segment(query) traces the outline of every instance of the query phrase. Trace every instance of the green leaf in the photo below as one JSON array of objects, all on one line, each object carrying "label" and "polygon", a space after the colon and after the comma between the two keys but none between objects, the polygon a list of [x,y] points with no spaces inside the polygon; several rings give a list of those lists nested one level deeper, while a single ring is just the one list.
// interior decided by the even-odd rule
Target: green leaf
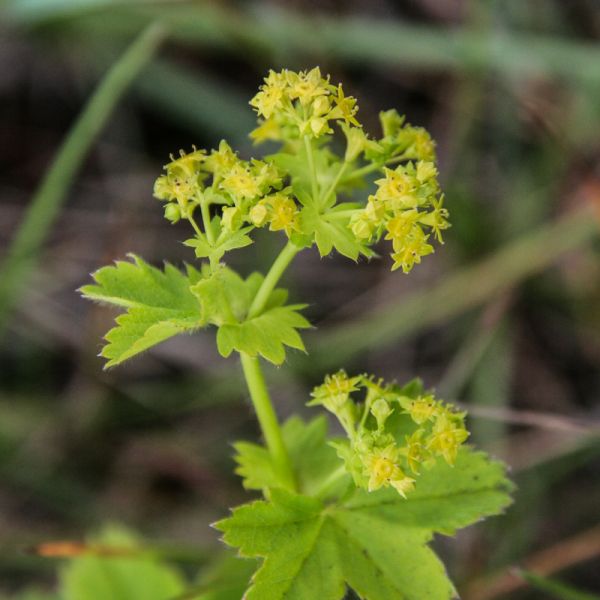
[{"label": "green leaf", "polygon": [[[60,576],[62,594],[65,600],[170,600],[185,591],[184,582],[180,575],[172,568],[160,563],[157,559],[149,554],[140,554],[105,557],[89,555],[71,560]],[[104,531],[94,543],[120,549],[136,549],[138,543],[130,533],[113,527]]]},{"label": "green leaf", "polygon": [[189,600],[240,600],[248,586],[248,582],[256,568],[256,561],[240,559],[228,550],[205,570],[203,570],[199,579],[198,585],[190,590]]},{"label": "green leaf", "polygon": [[[307,206],[318,206],[312,197],[312,176],[305,147],[301,145],[294,154],[279,152],[268,157],[279,169],[289,174],[291,178],[292,190],[302,205]],[[340,159],[326,147],[313,147],[313,157],[319,188],[324,191],[329,188],[340,167]],[[321,144],[325,143],[326,137],[321,139]]]},{"label": "green leaf", "polygon": [[253,241],[247,234],[254,228],[250,226],[234,232],[227,232],[221,237],[216,245],[212,246],[209,244],[205,237],[201,238],[191,238],[182,243],[187,246],[194,247],[196,258],[209,258],[217,264],[227,252],[245,247],[253,243]]},{"label": "green leaf", "polygon": [[323,214],[315,207],[307,206],[300,211],[299,222],[302,235],[313,236],[321,257],[329,255],[334,248],[341,254],[356,261],[361,254],[369,257],[375,255],[369,248],[357,240],[348,226],[348,219],[342,220],[327,220],[327,213]]},{"label": "green leaf", "polygon": [[392,497],[386,490],[368,494],[359,490],[346,502],[327,505],[316,499],[275,488],[270,491],[270,501],[259,501],[234,509],[232,516],[217,523],[216,527],[224,533],[224,542],[239,548],[241,556],[264,558],[244,598],[248,600],[342,600],[348,585],[366,600],[391,600],[396,598],[410,600],[446,600],[456,595],[442,564],[427,544],[436,532],[447,534],[487,516],[501,512],[509,503],[509,482],[505,479],[502,465],[486,458],[484,454],[465,449],[460,454],[454,469],[438,464],[420,478],[417,490],[404,500],[395,491]]},{"label": "green leaf", "polygon": [[[313,495],[321,491],[328,478],[343,464],[334,449],[327,442],[327,420],[323,415],[307,423],[298,417],[292,417],[282,426],[282,435],[291,460],[299,492],[308,495]],[[244,487],[248,489],[261,489],[284,486],[277,476],[277,470],[266,447],[247,442],[237,442],[234,446],[237,452],[235,458],[238,465],[236,473],[244,478]],[[337,480],[337,485],[330,488],[329,492],[333,493],[347,486],[349,477]]]},{"label": "green leaf", "polygon": [[102,350],[101,355],[108,359],[105,368],[116,365],[175,335],[200,328],[207,323],[202,316],[199,303],[190,290],[190,280],[196,280],[201,276],[189,266],[187,275],[181,272],[170,264],[166,264],[163,272],[149,265],[137,256],[131,255],[133,262],[118,261],[114,266],[103,267],[93,274],[96,284],[83,286],[80,291],[85,298],[125,308],[127,312],[116,319],[117,326],[108,332],[105,338],[108,343]]},{"label": "green leaf", "polygon": [[409,527],[417,526],[448,535],[454,534],[457,529],[464,527],[476,521],[482,516],[497,514],[511,501],[507,493],[513,486],[505,477],[505,468],[502,462],[491,461],[485,453],[474,451],[467,447],[460,450],[455,465],[451,466],[440,459],[433,468],[422,473],[418,478],[416,489],[404,499],[392,488],[382,489],[375,493],[359,490],[345,504],[346,508],[372,514]]},{"label": "green leaf", "polygon": [[227,357],[234,351],[243,352],[253,357],[259,355],[275,364],[282,364],[286,357],[285,346],[305,351],[304,345],[297,330],[310,327],[309,323],[298,311],[306,305],[289,305],[287,306],[276,306],[268,309],[256,317],[240,323],[225,324],[220,327],[217,334],[217,343],[218,349],[222,356]]}]

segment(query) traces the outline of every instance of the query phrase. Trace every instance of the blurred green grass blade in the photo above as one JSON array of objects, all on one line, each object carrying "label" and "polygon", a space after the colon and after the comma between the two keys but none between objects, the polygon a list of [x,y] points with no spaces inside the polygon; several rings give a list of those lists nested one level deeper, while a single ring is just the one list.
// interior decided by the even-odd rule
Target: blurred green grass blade
[{"label": "blurred green grass blade", "polygon": [[558,600],[600,600],[600,596],[581,591],[559,581],[540,576],[534,573],[526,571],[520,571],[520,575],[535,589],[546,593]]},{"label": "blurred green grass blade", "polygon": [[[473,372],[468,396],[471,404],[484,407],[505,408],[509,405],[511,388],[514,350],[510,324],[505,321],[492,337],[490,343]],[[506,442],[507,424],[499,420],[474,420],[471,426],[473,442],[486,449],[493,444],[496,452],[500,452]]]},{"label": "blurred green grass blade", "polygon": [[254,114],[248,104],[248,98],[223,82],[212,78],[204,72],[192,71],[166,60],[156,60],[146,69],[144,78],[138,80],[136,88],[147,102],[155,106],[164,115],[171,115],[178,123],[198,132],[210,133],[227,139],[234,145],[241,143],[248,143],[248,134],[256,125]]},{"label": "blurred green grass blade", "polygon": [[35,265],[37,256],[45,239],[59,212],[67,191],[95,138],[106,122],[120,99],[131,83],[155,52],[165,36],[165,29],[160,24],[152,24],[136,39],[109,71],[98,86],[69,132],[55,158],[34,195],[0,269],[0,334],[4,328],[8,315],[17,301],[30,273]]},{"label": "blurred green grass blade", "polygon": [[478,306],[530,276],[550,266],[561,256],[568,251],[582,246],[598,235],[598,224],[594,214],[587,210],[580,210],[508,244],[490,256],[447,276],[439,283],[428,289],[415,292],[396,304],[365,315],[357,321],[317,333],[307,345],[311,350],[311,362],[324,369],[335,368],[364,351],[374,348],[380,350],[401,338],[460,314]]},{"label": "blurred green grass blade", "polygon": [[235,10],[217,3],[198,4],[142,1],[135,2],[88,0],[83,4],[61,0],[49,0],[41,13],[36,8],[42,0],[28,0],[22,5],[15,1],[5,10],[10,22],[27,26],[42,25],[49,20],[55,23],[65,23],[76,30],[86,23],[101,35],[102,27],[121,32],[153,19],[162,19],[171,26],[175,39],[203,46],[229,47],[240,52],[252,48],[271,55],[263,58],[272,64],[280,62],[282,55],[304,57],[308,54],[356,63],[417,69],[489,71],[510,78],[551,75],[573,81],[600,84],[600,70],[592,66],[600,63],[600,48],[594,43],[528,32],[495,31],[489,32],[465,28],[448,28],[414,25],[371,18],[334,18],[313,12],[309,18],[294,11],[256,5],[249,10]]}]

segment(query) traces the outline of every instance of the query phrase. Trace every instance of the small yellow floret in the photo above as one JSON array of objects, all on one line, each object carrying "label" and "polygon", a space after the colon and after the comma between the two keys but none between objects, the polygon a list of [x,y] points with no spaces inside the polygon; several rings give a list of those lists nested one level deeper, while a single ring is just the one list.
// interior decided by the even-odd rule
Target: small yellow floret
[{"label": "small yellow floret", "polygon": [[249,199],[257,197],[260,193],[259,186],[255,177],[249,171],[249,170],[240,164],[236,164],[222,180],[220,187],[231,194],[234,198],[243,199]]},{"label": "small yellow floret", "polygon": [[296,204],[291,198],[281,194],[275,194],[268,199],[271,206],[270,217],[270,225],[269,229],[272,231],[284,230],[289,237],[298,227],[297,220],[298,211]]},{"label": "small yellow floret", "polygon": [[443,415],[439,417],[434,426],[428,447],[432,452],[442,455],[448,464],[453,465],[455,462],[458,450],[460,446],[468,437],[469,433],[463,426],[459,425],[447,415]]}]

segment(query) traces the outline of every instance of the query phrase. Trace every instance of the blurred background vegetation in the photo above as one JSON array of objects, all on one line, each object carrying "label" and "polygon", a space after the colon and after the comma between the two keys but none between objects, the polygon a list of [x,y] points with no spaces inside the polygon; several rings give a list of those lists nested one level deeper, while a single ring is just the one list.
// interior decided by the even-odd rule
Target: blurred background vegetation
[{"label": "blurred background vegetation", "polygon": [[[337,256],[321,260],[315,252],[303,253],[286,278],[295,301],[307,301],[318,328],[305,336],[310,357],[296,355],[284,368],[268,370],[280,416],[316,413],[304,407],[309,391],[326,373],[342,366],[404,381],[418,374],[429,387],[469,408],[474,442],[510,464],[518,489],[509,513],[436,543],[466,600],[548,598],[571,587],[600,592],[600,244],[600,3],[596,0],[320,0],[208,1],[14,0],[0,5],[0,500],[0,593],[17,595],[33,585],[52,590],[57,562],[25,554],[24,549],[50,539],[81,539],[108,521],[121,522],[163,545],[192,572],[205,569],[219,542],[208,525],[246,497],[233,471],[231,443],[238,438],[255,439],[259,434],[235,362],[217,356],[212,331],[178,338],[113,371],[103,372],[97,353],[114,313],[83,301],[75,291],[97,267],[134,251],[156,265],[164,259],[180,264],[192,256],[179,242],[188,235],[184,225],[168,226],[150,190],[170,152],[193,145],[210,148],[226,137],[247,159],[254,151],[247,137],[255,119],[247,103],[269,68],[306,68],[318,65],[359,99],[361,120],[376,134],[378,110],[395,107],[413,124],[426,126],[437,141],[442,178],[453,225],[442,248],[408,276],[390,272],[388,258],[355,264]],[[232,265],[246,273],[268,265],[284,240],[271,235],[231,257]],[[561,579],[556,588],[534,574]],[[534,575],[514,573],[518,565]]]}]

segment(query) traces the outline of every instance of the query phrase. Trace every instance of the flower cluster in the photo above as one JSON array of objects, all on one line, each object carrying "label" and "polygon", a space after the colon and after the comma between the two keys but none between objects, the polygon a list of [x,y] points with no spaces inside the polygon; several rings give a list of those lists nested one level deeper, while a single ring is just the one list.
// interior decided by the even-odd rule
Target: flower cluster
[{"label": "flower cluster", "polygon": [[420,263],[422,257],[432,253],[434,249],[430,242],[431,232],[439,242],[443,243],[441,232],[450,226],[447,220],[448,212],[443,206],[443,199],[437,178],[438,172],[433,162],[421,160],[415,163],[411,162],[405,165],[399,165],[394,169],[384,167],[384,177],[375,181],[377,188],[375,194],[369,196],[365,208],[355,213],[351,221],[351,227],[354,235],[371,243],[379,240],[384,234],[386,240],[391,240],[393,249],[391,256],[394,261],[392,271],[401,267],[404,273],[410,272],[414,265]]},{"label": "flower cluster", "polygon": [[383,135],[381,139],[377,140],[377,146],[372,145],[366,149],[365,158],[376,163],[383,164],[393,161],[406,160],[420,160],[432,162],[436,160],[435,143],[428,132],[423,127],[415,127],[407,123],[404,116],[399,114],[394,108],[386,111],[382,111],[379,115]]},{"label": "flower cluster", "polygon": [[[164,167],[165,173],[156,180],[153,194],[165,203],[165,217],[172,223],[187,218],[197,234],[185,244],[194,248],[198,258],[208,258],[212,269],[217,266],[226,252],[252,244],[250,230],[266,226],[272,231],[282,231],[299,249],[316,244],[322,257],[334,250],[354,260],[375,255],[369,247],[384,238],[392,244],[393,270],[401,268],[406,274],[427,255],[434,251],[433,240],[443,243],[442,232],[450,225],[438,181],[434,142],[424,129],[411,126],[394,109],[380,113],[382,138],[370,139],[356,118],[357,107],[355,98],[345,95],[341,85],[334,85],[316,67],[308,71],[270,71],[259,91],[250,102],[259,115],[259,126],[250,135],[257,141],[272,139],[283,143],[280,151],[261,159],[242,160],[224,140],[215,151],[194,150],[187,154],[182,151]],[[342,202],[341,195],[370,183],[364,177],[374,173],[375,190],[364,203]],[[343,156],[338,156],[329,142],[335,123],[347,143]],[[196,222],[196,208],[203,222]]]},{"label": "flower cluster", "polygon": [[[438,457],[442,457],[448,464],[453,465],[459,448],[469,435],[464,424],[465,413],[459,412],[452,406],[434,398],[432,394],[411,390],[409,386],[401,388],[364,375],[349,377],[344,371],[325,377],[324,383],[314,389],[309,405],[322,405],[336,416],[350,439],[334,444],[356,484],[371,491],[390,486],[395,488],[403,498],[414,489],[422,468],[429,468],[434,465]],[[356,397],[359,393],[364,398],[359,403]]]},{"label": "flower cluster", "polygon": [[282,140],[297,139],[304,136],[318,138],[326,134],[333,133],[330,123],[334,121],[361,127],[355,116],[358,109],[355,98],[345,95],[341,84],[335,86],[322,76],[319,68],[316,67],[309,71],[295,72],[284,69],[280,72],[270,71],[259,91],[250,102],[260,117],[259,125],[250,135],[257,143],[266,140]]},{"label": "flower cluster", "polygon": [[217,149],[208,154],[204,151],[194,149],[189,155],[183,152],[164,167],[166,173],[155,180],[154,197],[166,202],[165,217],[174,223],[183,217],[192,221],[194,210],[198,207],[204,207],[207,213],[212,205],[222,205],[222,214],[203,226],[211,229],[212,238],[224,238],[248,225],[258,227],[268,225],[272,231],[284,230],[290,236],[296,228],[298,210],[289,187],[284,187],[282,174],[272,162],[253,159],[249,161],[241,160],[226,142],[222,141]]}]

